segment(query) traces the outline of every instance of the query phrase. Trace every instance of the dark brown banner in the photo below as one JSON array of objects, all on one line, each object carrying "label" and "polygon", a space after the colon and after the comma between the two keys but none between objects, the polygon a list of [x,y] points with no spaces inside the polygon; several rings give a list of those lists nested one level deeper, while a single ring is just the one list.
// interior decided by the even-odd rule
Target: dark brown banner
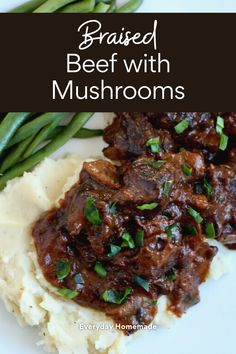
[{"label": "dark brown banner", "polygon": [[236,69],[235,33],[236,14],[58,14],[0,14],[0,36],[1,40],[0,71],[1,82],[0,90],[1,111],[164,111],[236,111],[235,85]]}]

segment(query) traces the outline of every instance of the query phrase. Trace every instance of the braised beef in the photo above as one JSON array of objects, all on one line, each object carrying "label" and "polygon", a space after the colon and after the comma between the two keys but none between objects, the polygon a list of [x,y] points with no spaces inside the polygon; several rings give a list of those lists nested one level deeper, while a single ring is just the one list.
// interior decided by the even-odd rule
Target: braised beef
[{"label": "braised beef", "polygon": [[[109,145],[104,151],[105,156],[120,161],[117,165],[107,161],[85,162],[78,181],[66,194],[59,206],[44,214],[33,227],[33,236],[41,268],[46,279],[57,288],[71,290],[74,302],[103,311],[117,323],[132,326],[124,332],[129,334],[135,331],[137,325],[149,324],[157,313],[156,302],[161,295],[167,295],[170,302],[169,310],[180,316],[191,306],[199,301],[199,285],[204,282],[217,249],[209,245],[206,238],[216,238],[229,248],[236,248],[236,198],[235,121],[236,117],[234,113],[220,113],[224,120],[224,133],[230,135],[227,150],[219,151],[220,134],[215,130],[218,113],[131,113],[126,112],[118,114],[113,123],[105,129],[104,138]],[[180,134],[176,133],[175,126],[184,119],[188,119],[188,128]],[[58,265],[61,261],[66,263],[69,269],[62,277],[58,276]]]}]

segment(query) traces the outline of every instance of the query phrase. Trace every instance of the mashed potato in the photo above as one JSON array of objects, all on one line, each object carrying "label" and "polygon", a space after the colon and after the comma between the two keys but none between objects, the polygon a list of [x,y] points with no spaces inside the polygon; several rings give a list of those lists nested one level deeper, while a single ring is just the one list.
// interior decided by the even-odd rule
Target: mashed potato
[{"label": "mashed potato", "polygon": [[[47,351],[68,354],[106,353],[111,354],[125,353],[125,349],[128,338],[124,336],[122,332],[115,329],[113,321],[101,312],[82,307],[72,301],[62,298],[52,286],[45,280],[37,263],[37,258],[31,235],[31,226],[41,213],[51,208],[77,180],[82,166],[82,160],[75,156],[71,156],[58,160],[46,159],[31,173],[25,173],[23,177],[15,179],[8,184],[4,191],[0,193],[0,295],[9,311],[14,312],[21,324],[26,324],[32,326],[39,326],[41,337],[40,345],[44,346]],[[213,262],[208,276],[216,279],[227,270],[228,252],[220,245],[220,250]],[[159,325],[168,326],[175,319],[174,315],[167,311],[168,300],[163,295],[158,302],[159,311],[154,323]],[[99,324],[98,328],[93,327]],[[87,324],[91,328],[86,328]]]}]

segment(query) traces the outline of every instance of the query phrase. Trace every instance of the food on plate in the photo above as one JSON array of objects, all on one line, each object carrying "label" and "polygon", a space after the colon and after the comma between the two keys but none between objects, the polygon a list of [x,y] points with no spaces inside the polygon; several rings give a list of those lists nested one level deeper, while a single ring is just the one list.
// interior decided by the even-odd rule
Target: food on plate
[{"label": "food on plate", "polygon": [[[231,253],[227,248],[236,249],[236,200],[235,113],[136,113],[122,112],[104,129],[104,139],[108,145],[104,149],[104,155],[110,160],[102,158],[81,161],[75,155],[56,161],[47,158],[36,169],[20,178],[8,182],[7,186],[0,194],[0,293],[10,310],[14,310],[28,324],[41,326],[43,335],[42,342],[50,350],[56,349],[61,353],[93,353],[98,352],[123,353],[128,338],[135,338],[134,332],[154,324],[162,325],[181,316],[191,306],[199,302],[199,285],[208,278],[217,278],[226,271],[228,258]],[[98,324],[105,326],[106,332]]]},{"label": "food on plate", "polygon": [[13,13],[28,13],[32,12],[37,13],[50,13],[54,12],[69,13],[109,13],[114,12],[123,13],[127,13],[136,11],[140,6],[144,0],[130,0],[126,2],[121,6],[117,6],[117,0],[103,0],[99,1],[91,0],[82,0],[78,1],[74,0],[30,0],[10,11]]}]

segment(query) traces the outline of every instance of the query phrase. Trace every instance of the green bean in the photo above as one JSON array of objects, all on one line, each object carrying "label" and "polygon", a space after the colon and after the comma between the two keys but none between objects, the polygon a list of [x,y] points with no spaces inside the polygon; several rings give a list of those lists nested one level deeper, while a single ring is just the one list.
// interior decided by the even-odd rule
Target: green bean
[{"label": "green bean", "polygon": [[0,125],[0,155],[7,146],[10,140],[16,132],[18,129],[23,123],[30,115],[30,113],[28,112],[23,112],[19,113],[11,112],[12,113],[8,113],[2,121]]},{"label": "green bean", "polygon": [[22,157],[24,159],[30,156],[37,148],[37,147],[49,137],[50,133],[54,131],[56,127],[60,124],[61,120],[65,117],[61,117],[61,119],[54,120],[52,123],[44,127],[35,137],[31,143],[27,148],[24,153]]},{"label": "green bean", "polygon": [[43,4],[46,0],[31,0],[11,10],[10,13],[25,13],[34,11],[36,8]]},{"label": "green bean", "polygon": [[110,8],[110,4],[105,3],[103,2],[99,2],[99,4],[98,2],[94,8],[93,13],[104,13],[108,12],[109,8]]},{"label": "green bean", "polygon": [[82,126],[90,119],[93,113],[89,112],[84,112],[75,114],[70,123],[64,128],[62,132],[55,137],[55,139],[26,159],[19,163],[14,166],[10,169],[3,175],[0,178],[0,190],[2,190],[10,179],[20,176],[26,171],[30,170],[37,164],[45,158],[50,155],[57,150],[62,146],[79,131]]},{"label": "green bean", "polygon": [[36,133],[42,128],[47,125],[51,123],[55,120],[59,120],[63,117],[67,117],[65,116],[69,113],[61,112],[54,112],[52,113],[48,112],[50,113],[45,113],[34,119],[20,128],[19,129],[15,135],[11,140],[7,146],[8,147],[10,147],[19,142]]},{"label": "green bean", "polygon": [[[103,132],[103,129],[93,129],[81,128],[73,137],[73,138],[80,139],[84,139],[89,138],[102,136]],[[66,127],[63,126],[58,126],[60,127],[56,127],[54,131],[48,136],[48,140],[50,140],[52,139],[60,132]]]},{"label": "green bean", "polygon": [[74,138],[83,139],[95,137],[102,136],[103,134],[103,130],[101,129],[89,129],[83,128],[77,132],[73,137]]},{"label": "green bean", "polygon": [[16,163],[17,163],[28,146],[31,142],[33,140],[34,136],[31,136],[29,137],[18,144],[13,149],[6,157],[3,161],[2,166],[1,164],[0,172],[2,173],[9,169],[11,167]]},{"label": "green bean", "polygon": [[116,12],[119,13],[126,13],[135,12],[140,6],[142,4],[143,0],[131,0],[129,1],[122,6],[117,9]]},{"label": "green bean", "polygon": [[109,7],[108,13],[111,13],[116,12],[116,0],[111,0],[110,5],[110,9]]},{"label": "green bean", "polygon": [[75,0],[48,0],[44,3],[33,12],[36,13],[51,13],[56,11],[68,4],[72,3]]},{"label": "green bean", "polygon": [[80,1],[67,6],[66,6],[60,10],[60,12],[65,13],[83,13],[92,12],[94,8],[95,4],[95,0],[82,0],[84,1]]}]

